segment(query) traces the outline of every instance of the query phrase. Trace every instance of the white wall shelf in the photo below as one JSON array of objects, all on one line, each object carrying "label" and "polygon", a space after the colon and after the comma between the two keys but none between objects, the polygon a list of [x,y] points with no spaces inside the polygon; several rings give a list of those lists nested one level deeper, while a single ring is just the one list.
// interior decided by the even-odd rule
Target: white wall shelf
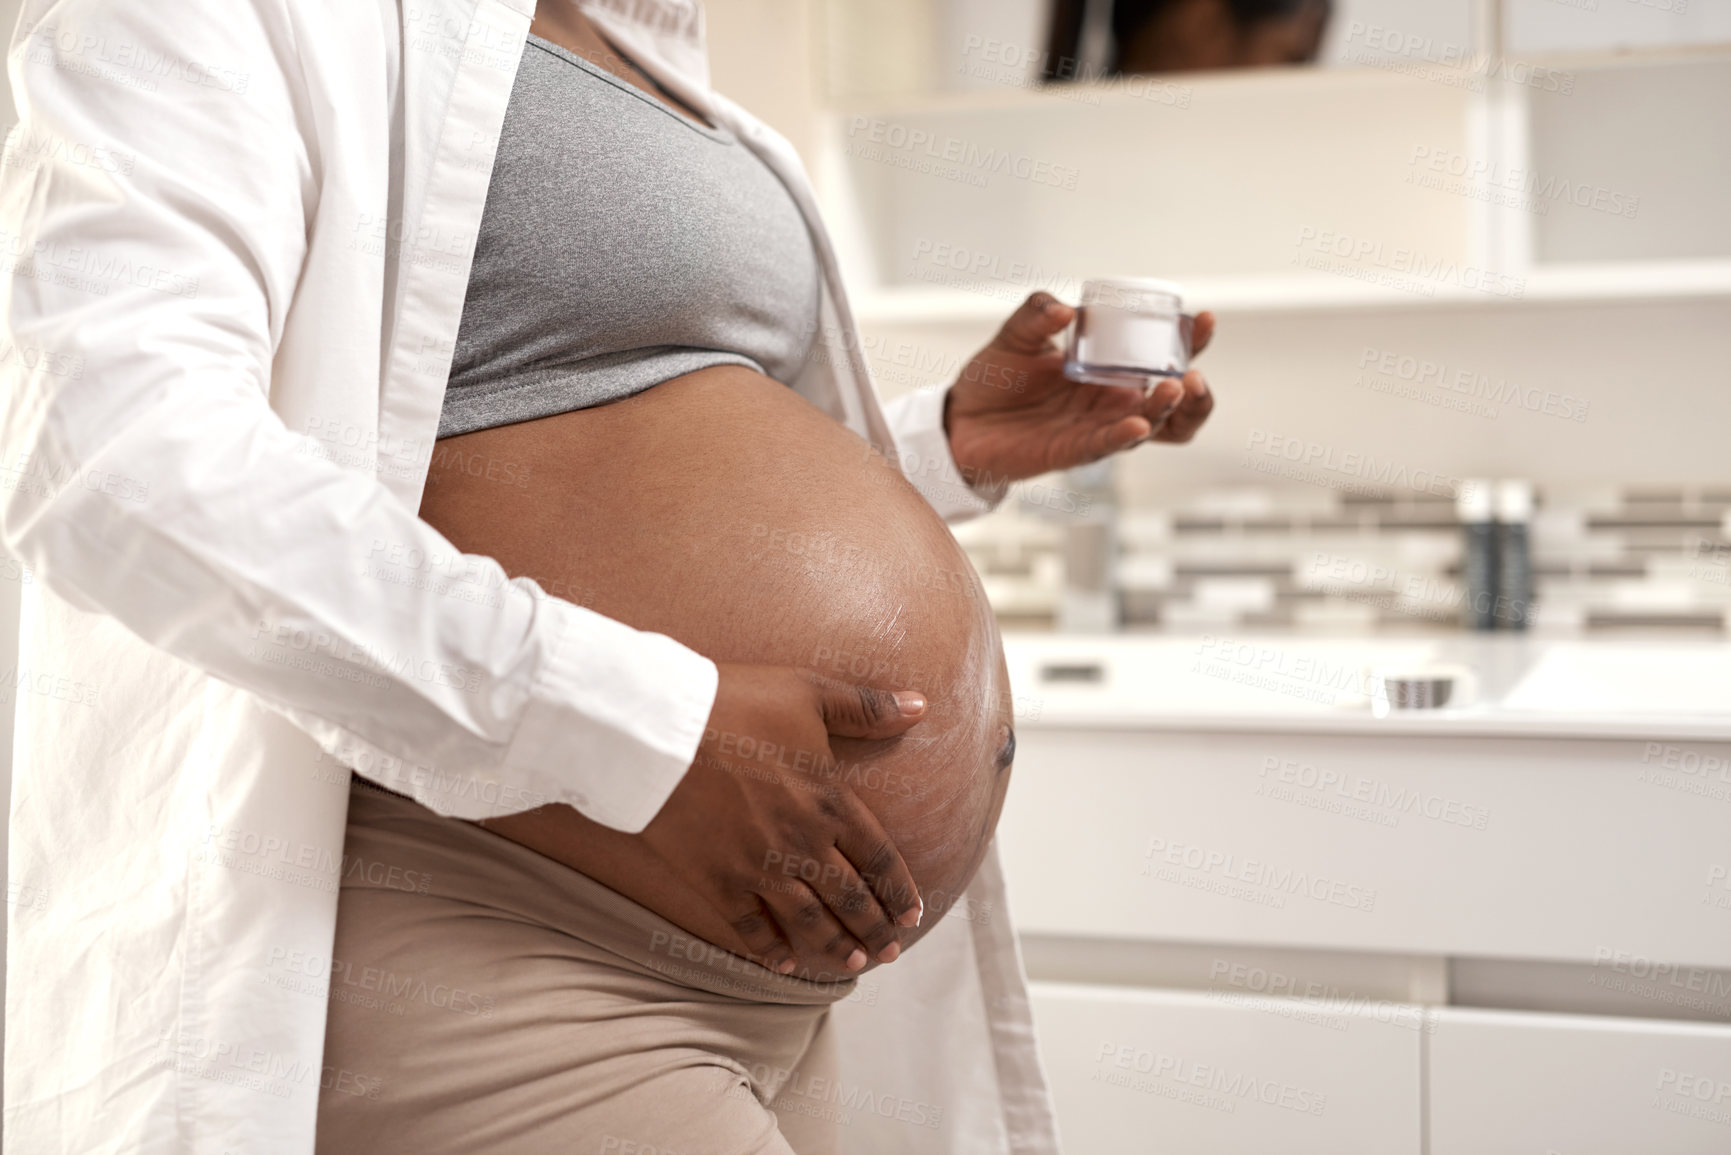
[{"label": "white wall shelf", "polygon": [[[1538,268],[1526,275],[1520,296],[1492,294],[1451,285],[1434,285],[1434,296],[1396,289],[1348,277],[1308,274],[1194,278],[1185,281],[1187,307],[1237,313],[1286,313],[1421,310],[1439,308],[1512,308],[1563,303],[1607,303],[1664,300],[1731,300],[1731,260],[1662,262],[1625,262]],[[853,303],[858,316],[868,325],[913,326],[996,325],[1033,286],[986,282],[974,288],[917,286],[883,289],[857,297]]]}]

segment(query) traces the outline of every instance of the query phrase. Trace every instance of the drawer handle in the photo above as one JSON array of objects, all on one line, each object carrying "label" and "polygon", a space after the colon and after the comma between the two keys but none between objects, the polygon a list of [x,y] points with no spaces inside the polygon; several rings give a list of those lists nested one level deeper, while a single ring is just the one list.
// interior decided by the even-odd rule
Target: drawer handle
[{"label": "drawer handle", "polygon": [[1065,683],[1098,684],[1104,681],[1105,674],[1104,665],[1097,663],[1075,663],[1045,664],[1040,669],[1040,680],[1044,683]]}]

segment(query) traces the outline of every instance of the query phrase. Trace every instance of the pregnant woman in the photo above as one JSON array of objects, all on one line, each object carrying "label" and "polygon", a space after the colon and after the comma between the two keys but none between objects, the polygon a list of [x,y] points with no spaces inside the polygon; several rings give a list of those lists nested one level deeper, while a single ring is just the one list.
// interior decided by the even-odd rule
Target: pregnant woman
[{"label": "pregnant woman", "polygon": [[[9,58],[22,118],[0,175],[11,269],[0,452],[34,471],[0,498],[4,542],[29,563],[22,664],[77,692],[20,704],[12,820],[5,1129],[19,1149],[469,1153],[617,1152],[1056,1151],[1007,922],[958,901],[970,884],[997,886],[991,837],[1010,781],[1015,723],[999,637],[979,581],[940,518],[988,509],[1005,482],[1196,433],[1213,403],[1199,374],[1144,390],[1070,385],[1054,343],[1073,311],[1035,293],[947,389],[884,413],[871,393],[827,242],[787,146],[705,87],[699,10],[680,0],[433,0],[411,7],[168,0],[164,12],[109,0],[68,0],[29,10]],[[868,1049],[931,1080],[909,1094],[849,1081]],[[839,1099],[895,1138],[841,1141]],[[170,54],[184,68],[133,75]]]},{"label": "pregnant woman", "polygon": [[[852,975],[893,959],[940,919],[979,866],[1008,788],[1015,741],[1002,647],[978,579],[940,519],[893,465],[790,389],[818,333],[819,269],[805,224],[781,182],[732,136],[657,89],[570,7],[533,24],[501,133],[440,426],[442,440],[420,513],[454,543],[627,624],[669,635],[720,663],[873,671],[879,688],[914,687],[929,703],[918,726],[889,741],[838,740],[828,773],[817,751],[764,750],[746,734],[708,748],[735,773],[806,774],[813,789],[850,776],[908,867],[876,880],[886,910],[911,881],[925,908],[919,925],[893,926],[839,852],[768,856],[764,905],[777,922],[821,930],[822,957],[777,958],[681,882],[677,839],[618,833],[559,805],[469,826],[356,782],[349,810],[349,854],[398,862],[435,880],[428,895],[361,883],[343,889],[335,954],[349,967],[427,976],[488,1001],[486,1018],[412,1005],[398,1018],[333,1003],[325,1060],[381,1078],[378,1100],[328,1092],[321,1100],[321,1152],[603,1151],[607,1135],[670,1151],[836,1151],[835,1122],[800,1112],[799,1091],[836,1074],[826,1010],[852,990]],[[514,462],[533,481],[504,494],[462,467],[469,460]],[[667,953],[689,937],[721,949],[710,951]]]}]

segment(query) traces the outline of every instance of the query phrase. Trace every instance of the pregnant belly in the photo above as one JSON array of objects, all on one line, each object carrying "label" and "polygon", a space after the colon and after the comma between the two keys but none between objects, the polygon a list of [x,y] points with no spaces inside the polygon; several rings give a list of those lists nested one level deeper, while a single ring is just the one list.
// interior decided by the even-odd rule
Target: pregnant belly
[{"label": "pregnant belly", "polygon": [[[978,578],[941,520],[892,464],[870,452],[863,441],[784,386],[740,366],[701,370],[613,404],[447,438],[438,447],[420,514],[464,551],[494,556],[511,576],[533,576],[546,590],[635,627],[668,635],[716,661],[798,666],[887,689],[919,689],[929,701],[927,716],[905,736],[888,742],[833,741],[841,773],[897,843],[921,892],[928,915],[903,945],[936,923],[976,871],[998,816],[1010,774],[996,765],[1012,724],[1000,639]],[[595,878],[698,936],[739,953],[747,952],[724,918],[683,887],[639,839],[592,823],[568,806],[556,805],[484,823],[489,829]],[[791,859],[764,863],[769,885],[796,887],[801,863]],[[747,738],[733,753],[775,759],[775,752],[753,752]]]}]

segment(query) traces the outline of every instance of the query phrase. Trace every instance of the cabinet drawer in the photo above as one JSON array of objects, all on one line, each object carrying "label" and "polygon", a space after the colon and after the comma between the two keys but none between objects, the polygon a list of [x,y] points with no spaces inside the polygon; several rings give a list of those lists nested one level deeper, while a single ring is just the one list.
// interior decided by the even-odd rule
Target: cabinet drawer
[{"label": "cabinet drawer", "polygon": [[[1063,729],[1032,724],[1021,727],[1015,771],[999,830],[1013,914],[1026,932],[1420,954],[1591,961],[1625,955],[1707,967],[1731,967],[1731,918],[1703,903],[1731,906],[1723,831],[1731,809],[1676,788],[1642,741]],[[1731,759],[1731,746],[1697,743],[1700,750]]]},{"label": "cabinet drawer", "polygon": [[1068,1152],[1208,1152],[1223,1155],[1354,1155],[1418,1155],[1420,1130],[1419,1016],[1401,1016],[1402,1022],[1379,1021],[1367,1015],[1334,1012],[1316,1003],[1077,984],[1034,983],[1031,992],[1042,1059],[1050,1078],[1064,1147]]},{"label": "cabinet drawer", "polygon": [[1434,1012],[1436,1026],[1430,1038],[1430,1155],[1631,1155],[1722,1155],[1731,1150],[1731,1027],[1637,1020],[1443,1009]]}]

